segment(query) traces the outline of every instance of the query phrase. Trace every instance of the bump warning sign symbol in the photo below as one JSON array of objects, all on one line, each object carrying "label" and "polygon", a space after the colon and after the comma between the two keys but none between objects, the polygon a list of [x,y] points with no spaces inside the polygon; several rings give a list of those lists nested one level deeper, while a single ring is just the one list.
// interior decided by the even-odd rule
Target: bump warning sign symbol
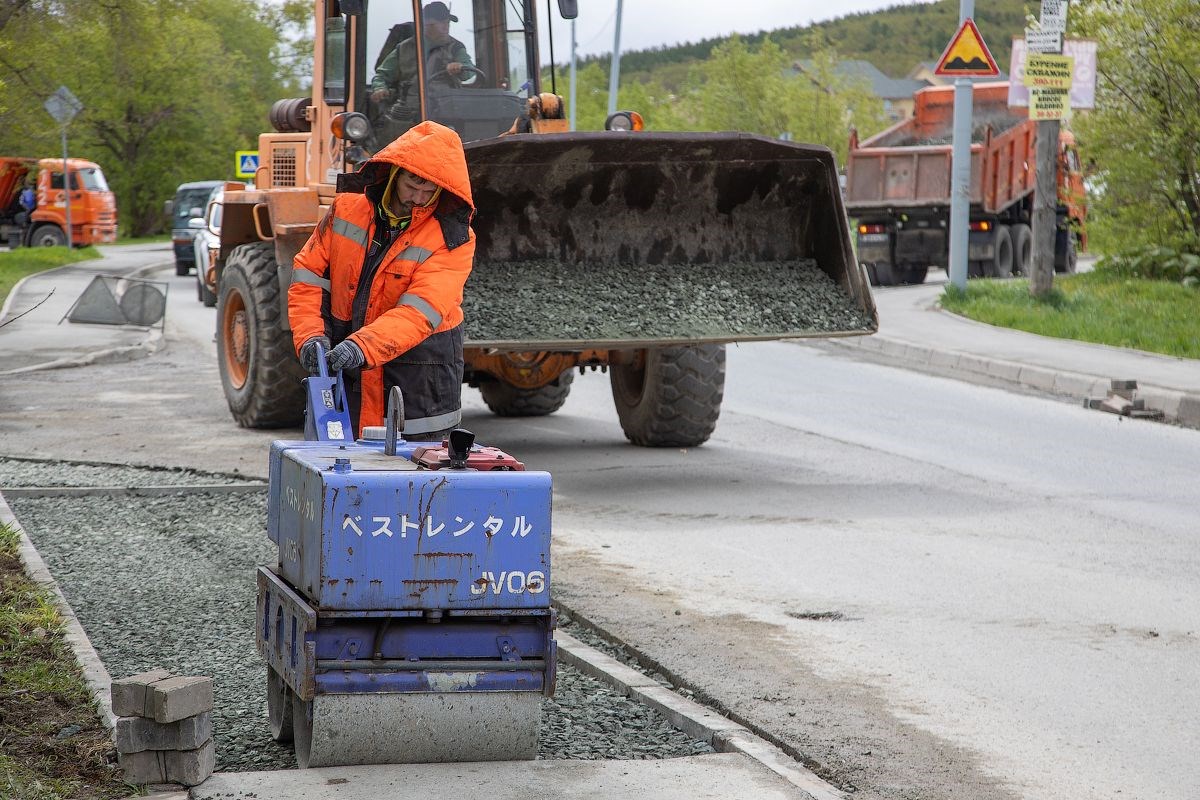
[{"label": "bump warning sign symbol", "polygon": [[942,55],[934,71],[936,75],[953,76],[999,76],[999,70],[972,19],[967,18]]}]

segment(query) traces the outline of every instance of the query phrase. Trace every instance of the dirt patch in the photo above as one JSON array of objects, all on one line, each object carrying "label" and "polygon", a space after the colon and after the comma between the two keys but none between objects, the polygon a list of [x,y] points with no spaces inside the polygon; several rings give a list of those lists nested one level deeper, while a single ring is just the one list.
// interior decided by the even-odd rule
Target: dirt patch
[{"label": "dirt patch", "polygon": [[105,800],[129,796],[133,789],[122,781],[111,736],[98,719],[94,702],[72,653],[63,638],[60,620],[47,593],[27,578],[11,544],[16,538],[0,525],[0,796],[17,800]]}]

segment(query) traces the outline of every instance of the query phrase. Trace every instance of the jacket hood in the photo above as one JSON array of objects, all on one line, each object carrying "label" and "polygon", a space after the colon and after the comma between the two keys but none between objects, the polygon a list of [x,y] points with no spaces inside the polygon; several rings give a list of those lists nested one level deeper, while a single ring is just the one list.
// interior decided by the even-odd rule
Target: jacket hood
[{"label": "jacket hood", "polygon": [[468,171],[461,139],[453,129],[432,121],[424,121],[410,129],[378,152],[355,173],[339,175],[338,191],[362,192],[375,189],[367,194],[381,195],[394,165],[434,183],[463,201],[474,211]]}]

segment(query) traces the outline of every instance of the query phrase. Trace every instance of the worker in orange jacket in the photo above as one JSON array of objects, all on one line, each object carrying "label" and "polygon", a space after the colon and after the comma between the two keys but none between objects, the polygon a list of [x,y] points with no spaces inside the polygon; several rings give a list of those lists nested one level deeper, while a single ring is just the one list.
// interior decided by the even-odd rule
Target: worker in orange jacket
[{"label": "worker in orange jacket", "polygon": [[454,131],[430,120],[416,125],[380,151],[357,172],[339,175],[338,190],[330,209],[296,257],[287,308],[295,347],[308,373],[317,374],[317,343],[325,347],[330,371],[343,370],[354,430],[384,424],[387,396],[393,386],[400,386],[404,400],[404,438],[419,441],[438,440],[460,422],[463,370],[462,290],[472,267],[476,239],[469,225],[474,210],[462,141]]}]

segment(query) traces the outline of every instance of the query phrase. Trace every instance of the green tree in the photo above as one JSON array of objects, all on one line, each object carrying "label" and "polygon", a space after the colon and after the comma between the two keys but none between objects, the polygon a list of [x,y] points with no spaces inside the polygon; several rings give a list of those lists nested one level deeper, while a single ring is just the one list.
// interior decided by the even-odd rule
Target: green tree
[{"label": "green tree", "polygon": [[1071,33],[1098,40],[1096,109],[1080,117],[1076,124],[1087,159],[1097,166],[1105,190],[1094,202],[1094,222],[1106,230],[1107,237],[1128,247],[1156,244],[1200,254],[1200,84],[1200,20],[1194,0],[1140,0],[1136,5],[1106,0],[1092,0],[1071,8]]},{"label": "green tree", "polygon": [[255,148],[271,102],[296,91],[293,68],[276,60],[288,45],[283,29],[293,21],[281,10],[263,14],[251,0],[124,0],[120,3],[96,3],[85,0],[32,0],[9,18],[3,30],[9,46],[0,51],[0,78],[5,84],[0,104],[9,107],[9,124],[0,129],[0,152],[38,156],[58,153],[58,131],[41,104],[60,84],[69,87],[86,106],[69,128],[71,154],[100,162],[116,194],[120,223],[124,233],[138,235],[160,230],[165,222],[160,209],[179,183],[190,180],[232,178],[234,150]]}]

